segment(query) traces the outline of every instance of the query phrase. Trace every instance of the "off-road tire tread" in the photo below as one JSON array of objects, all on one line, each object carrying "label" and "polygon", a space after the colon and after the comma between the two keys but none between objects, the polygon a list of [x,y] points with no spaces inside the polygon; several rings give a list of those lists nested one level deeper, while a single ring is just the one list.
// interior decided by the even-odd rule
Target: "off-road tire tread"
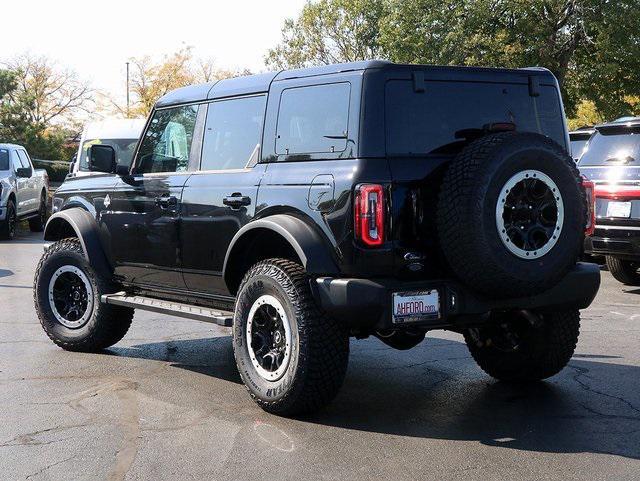
[{"label": "off-road tire tread", "polygon": [[[131,324],[134,313],[134,309],[122,306],[103,304],[94,307],[93,316],[99,316],[91,333],[87,336],[80,340],[69,341],[61,339],[48,329],[44,313],[40,309],[37,297],[37,283],[42,269],[53,255],[60,252],[74,252],[84,256],[81,242],[76,238],[66,238],[56,242],[49,247],[39,261],[35,272],[33,288],[34,303],[39,320],[48,337],[58,346],[68,351],[91,352],[98,352],[119,342],[126,334]],[[85,274],[100,294],[115,292],[117,288],[108,280],[102,278],[92,269],[83,269]]]},{"label": "off-road tire tread", "polygon": [[295,382],[304,384],[298,389],[290,389],[285,396],[273,402],[269,402],[256,397],[249,387],[245,386],[253,400],[265,411],[281,415],[298,415],[318,411],[334,399],[343,383],[347,371],[349,351],[349,339],[347,330],[336,321],[319,310],[312,296],[310,288],[310,279],[301,265],[288,259],[272,258],[257,263],[247,271],[241,283],[239,293],[248,280],[255,276],[260,275],[271,277],[287,292],[295,308],[299,333],[306,329],[309,341],[306,351],[300,348],[299,357],[306,356],[306,363],[302,361],[303,369],[298,374]]},{"label": "off-road tire tread", "polygon": [[550,377],[560,372],[569,362],[576,348],[580,329],[580,315],[578,310],[569,310],[545,315],[543,325],[538,328],[538,334],[531,344],[519,352],[507,354],[494,348],[484,346],[480,348],[467,330],[464,335],[467,346],[473,358],[481,369],[490,376],[501,381],[512,382],[530,382],[539,381]]}]

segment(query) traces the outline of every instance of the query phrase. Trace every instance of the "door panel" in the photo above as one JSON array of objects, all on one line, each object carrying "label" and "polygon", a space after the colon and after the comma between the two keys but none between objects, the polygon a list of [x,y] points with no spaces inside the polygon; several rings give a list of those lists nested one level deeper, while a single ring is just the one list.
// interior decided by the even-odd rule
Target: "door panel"
[{"label": "door panel", "polygon": [[[256,208],[256,201],[260,180],[266,168],[266,164],[259,164],[252,168],[235,171],[204,172],[194,174],[188,179],[183,192],[181,225],[183,253],[183,268],[185,283],[189,289],[212,294],[226,295],[228,292],[221,276],[225,255],[230,242],[239,229],[253,218]],[[236,204],[234,199],[228,199],[225,206],[225,198],[235,196],[242,201]]]},{"label": "door panel", "polygon": [[16,180],[16,212],[18,216],[25,214],[29,208],[28,204],[29,196],[29,179],[27,178],[17,176],[17,169],[23,166],[16,150],[11,152],[11,161],[13,174]]},{"label": "door panel", "polygon": [[177,288],[185,286],[179,270],[181,266],[179,214],[183,187],[189,174],[185,173],[146,174],[120,179],[109,196],[108,207],[102,212],[102,222],[109,233],[110,256],[114,264],[116,276],[124,281],[141,285]]}]

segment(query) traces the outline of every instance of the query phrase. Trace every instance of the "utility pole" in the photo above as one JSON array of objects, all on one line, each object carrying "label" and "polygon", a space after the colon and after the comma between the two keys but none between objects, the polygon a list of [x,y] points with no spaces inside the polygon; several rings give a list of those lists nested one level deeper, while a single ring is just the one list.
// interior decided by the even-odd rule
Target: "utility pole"
[{"label": "utility pole", "polygon": [[128,119],[130,116],[130,98],[129,89],[129,62],[126,62],[126,114]]}]

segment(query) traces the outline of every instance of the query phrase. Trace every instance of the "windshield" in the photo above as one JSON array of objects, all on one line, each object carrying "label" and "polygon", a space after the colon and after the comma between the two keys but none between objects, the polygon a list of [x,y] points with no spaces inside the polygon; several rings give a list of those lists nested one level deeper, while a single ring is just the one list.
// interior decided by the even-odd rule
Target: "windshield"
[{"label": "windshield", "polygon": [[640,131],[631,132],[627,129],[623,134],[618,130],[612,132],[598,131],[591,139],[580,160],[580,166],[591,166],[640,164]]},{"label": "windshield", "polygon": [[130,166],[138,139],[88,139],[83,142],[79,166],[79,171],[89,171],[88,160],[88,149],[93,145],[99,144],[112,146],[115,149],[117,165],[121,165]]},{"label": "windshield", "polygon": [[573,140],[570,142],[571,148],[571,153],[573,158],[576,159],[580,159],[581,156],[583,152],[588,141],[588,139],[583,139],[585,140],[580,139],[582,140]]},{"label": "windshield", "polygon": [[0,149],[0,171],[5,170],[9,170],[9,151],[6,149]]}]

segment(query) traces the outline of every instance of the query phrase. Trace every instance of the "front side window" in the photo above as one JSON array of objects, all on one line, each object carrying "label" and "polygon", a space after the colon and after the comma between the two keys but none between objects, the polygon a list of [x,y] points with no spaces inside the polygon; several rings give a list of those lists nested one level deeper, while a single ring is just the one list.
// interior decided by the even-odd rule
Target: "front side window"
[{"label": "front side window", "polygon": [[281,96],[277,126],[276,143],[276,154],[281,155],[342,152],[347,148],[350,87],[349,82],[285,89]]},{"label": "front side window", "polygon": [[79,171],[89,171],[88,158],[88,154],[89,148],[93,145],[109,145],[113,147],[115,151],[117,164],[129,167],[138,141],[136,137],[135,139],[88,139],[83,142],[79,167]]},{"label": "front side window", "polygon": [[31,165],[27,155],[25,151],[21,150],[16,151],[19,157],[21,163],[23,168],[29,168]]},{"label": "front side window", "polygon": [[15,150],[11,152],[11,161],[13,168],[14,172],[18,172],[16,171],[24,166],[22,165],[19,157],[17,151],[15,151]]},{"label": "front side window", "polygon": [[0,170],[4,171],[9,170],[9,153],[8,149],[0,149]]},{"label": "front side window", "polygon": [[198,105],[191,105],[158,110],[156,110],[142,140],[137,159],[136,168],[136,173],[177,172],[185,171],[188,169],[190,153],[198,110]]},{"label": "front side window", "polygon": [[257,155],[260,145],[266,98],[265,96],[255,96],[212,102],[208,107],[202,153],[202,161],[201,170],[216,170],[241,169],[246,167],[250,159]]}]

